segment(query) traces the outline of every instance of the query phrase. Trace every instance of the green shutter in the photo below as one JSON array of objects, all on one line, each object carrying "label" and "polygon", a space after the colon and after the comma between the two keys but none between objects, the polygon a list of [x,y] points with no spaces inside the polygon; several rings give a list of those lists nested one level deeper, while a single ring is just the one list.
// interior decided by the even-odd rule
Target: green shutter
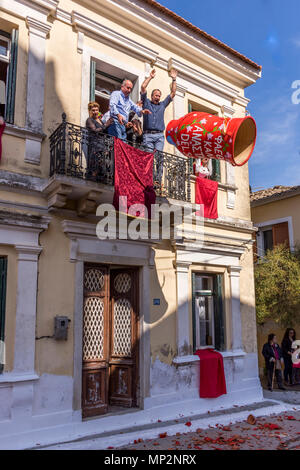
[{"label": "green shutter", "polygon": [[213,280],[214,286],[214,318],[215,340],[215,348],[220,351],[224,350],[225,346],[225,336],[224,315],[223,300],[222,289],[222,285],[223,275],[216,275]]},{"label": "green shutter", "polygon": [[[0,340],[4,342],[5,336],[5,314],[6,296],[6,292],[7,270],[7,258],[3,257],[0,257]],[[0,364],[0,373],[2,373],[3,372],[4,364]]]},{"label": "green shutter", "polygon": [[211,178],[212,180],[220,182],[221,180],[220,165],[220,161],[215,159],[212,159],[212,173]]},{"label": "green shutter", "polygon": [[92,60],[91,59],[90,68],[90,101],[95,101],[95,93],[96,75],[96,61]]},{"label": "green shutter", "polygon": [[8,69],[8,75],[6,95],[5,120],[8,123],[14,124],[15,102],[16,83],[17,71],[17,66],[18,44],[18,34],[19,34],[17,29],[13,29],[11,35],[10,63]]},{"label": "green shutter", "polygon": [[196,275],[193,271],[192,274],[192,318],[193,336],[193,352],[195,352],[196,346],[196,327],[195,308],[195,279]]}]

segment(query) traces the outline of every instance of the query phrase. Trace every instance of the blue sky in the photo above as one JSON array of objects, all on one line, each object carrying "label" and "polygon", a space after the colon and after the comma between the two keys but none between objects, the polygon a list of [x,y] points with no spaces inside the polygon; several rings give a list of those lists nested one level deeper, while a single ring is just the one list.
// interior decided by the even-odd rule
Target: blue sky
[{"label": "blue sky", "polygon": [[250,184],[254,190],[280,185],[300,185],[300,104],[292,104],[292,94],[296,92],[300,102],[300,91],[291,88],[294,80],[300,80],[300,0],[248,0],[215,0],[211,2],[200,0],[191,0],[187,2],[180,0],[158,0],[163,5],[172,10],[197,26],[256,62],[262,66],[262,78],[245,90],[245,96],[251,100],[248,109],[256,121],[258,129],[257,143],[253,154],[249,162]]}]

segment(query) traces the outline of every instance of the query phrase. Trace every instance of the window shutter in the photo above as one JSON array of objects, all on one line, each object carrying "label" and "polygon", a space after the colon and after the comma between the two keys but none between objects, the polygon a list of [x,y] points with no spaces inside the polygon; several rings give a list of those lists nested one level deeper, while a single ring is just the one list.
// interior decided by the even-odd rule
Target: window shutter
[{"label": "window shutter", "polygon": [[[0,257],[0,340],[4,342],[5,336],[5,315],[6,295],[6,290],[7,268],[7,258],[3,257]],[[0,373],[2,373],[3,372],[4,364],[0,364]]]},{"label": "window shutter", "polygon": [[284,222],[279,224],[275,224],[272,228],[273,236],[273,246],[275,246],[281,244],[286,244],[287,247],[290,248],[289,237],[288,222]]},{"label": "window shutter", "polygon": [[17,29],[13,29],[11,35],[11,40],[10,61],[8,69],[8,76],[6,97],[5,118],[6,123],[14,124],[15,100],[16,83],[17,71],[17,66],[18,44],[18,34],[19,34]]},{"label": "window shutter", "polygon": [[214,278],[214,318],[215,340],[215,349],[220,350],[218,351],[223,351],[225,347],[225,338],[224,315],[223,303],[222,288],[222,283],[223,275],[215,275]]},{"label": "window shutter", "polygon": [[95,92],[96,74],[96,61],[92,60],[91,59],[90,68],[90,101],[95,101]]},{"label": "window shutter", "polygon": [[193,337],[193,350],[195,353],[196,343],[196,327],[195,308],[195,274],[196,273],[192,272],[192,319]]},{"label": "window shutter", "polygon": [[220,182],[221,180],[220,164],[220,160],[212,159],[212,173],[211,178],[212,180]]}]

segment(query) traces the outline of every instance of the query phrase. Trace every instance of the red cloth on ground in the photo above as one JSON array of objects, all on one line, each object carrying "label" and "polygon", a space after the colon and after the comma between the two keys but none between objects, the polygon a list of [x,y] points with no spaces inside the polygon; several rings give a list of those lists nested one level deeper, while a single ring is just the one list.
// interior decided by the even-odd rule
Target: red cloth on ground
[{"label": "red cloth on ground", "polygon": [[195,200],[196,204],[204,204],[204,212],[200,211],[196,212],[196,215],[200,215],[206,218],[217,219],[218,217],[217,201],[218,191],[218,182],[208,179],[197,176],[196,181],[196,193]]},{"label": "red cloth on ground", "polygon": [[0,126],[0,159],[1,161],[2,151],[2,135],[5,129],[5,122],[4,124]]},{"label": "red cloth on ground", "polygon": [[[135,215],[143,217],[151,217],[151,204],[155,204],[156,196],[153,186],[153,161],[154,157],[153,153],[149,153],[133,147],[123,142],[123,141],[115,137],[115,188],[113,204],[116,209],[127,213],[129,208],[134,204],[141,204],[145,205],[148,211],[148,216],[143,208]],[[119,206],[119,196],[127,196],[127,207]]]},{"label": "red cloth on ground", "polygon": [[214,350],[210,349],[202,349],[196,351],[195,354],[199,356],[200,360],[200,383],[199,392],[201,398],[215,398],[219,396],[227,393],[226,386],[225,376],[224,371],[223,356],[218,352]]}]

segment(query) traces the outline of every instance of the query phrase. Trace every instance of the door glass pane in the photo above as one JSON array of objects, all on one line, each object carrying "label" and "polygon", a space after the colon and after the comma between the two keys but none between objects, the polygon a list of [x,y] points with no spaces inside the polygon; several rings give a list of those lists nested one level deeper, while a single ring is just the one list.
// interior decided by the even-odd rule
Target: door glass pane
[{"label": "door glass pane", "polygon": [[208,346],[213,346],[214,342],[213,323],[213,296],[205,296],[197,295],[195,300],[196,306],[195,310],[196,318],[196,323],[195,321],[196,329],[196,348]]},{"label": "door glass pane", "polygon": [[8,55],[8,42],[2,39],[0,39],[0,55],[7,57]]}]

